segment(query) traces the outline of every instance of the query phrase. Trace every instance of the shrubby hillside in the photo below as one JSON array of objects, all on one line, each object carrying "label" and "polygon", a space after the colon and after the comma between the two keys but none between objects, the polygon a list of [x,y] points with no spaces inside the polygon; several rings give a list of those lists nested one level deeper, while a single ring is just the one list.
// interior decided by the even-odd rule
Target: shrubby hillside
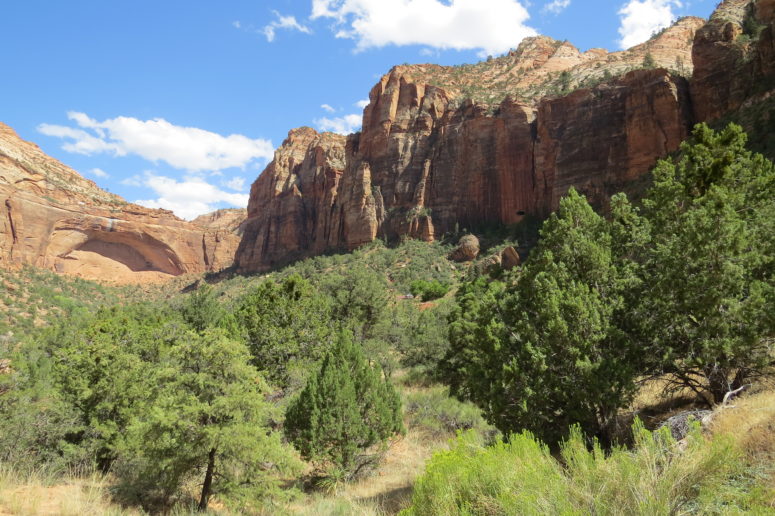
[{"label": "shrubby hillside", "polygon": [[466,229],[432,244],[407,239],[389,246],[377,240],[351,253],[312,257],[261,275],[209,274],[146,289],[120,289],[33,272],[4,273],[5,333],[0,348],[0,513],[23,514],[149,513],[290,514],[664,514],[767,513],[775,510],[773,369],[775,365],[775,169],[771,162],[746,150],[746,135],[734,124],[716,132],[701,124],[673,157],[658,164],[642,201],[614,195],[606,212],[598,213],[572,188],[546,222]]}]

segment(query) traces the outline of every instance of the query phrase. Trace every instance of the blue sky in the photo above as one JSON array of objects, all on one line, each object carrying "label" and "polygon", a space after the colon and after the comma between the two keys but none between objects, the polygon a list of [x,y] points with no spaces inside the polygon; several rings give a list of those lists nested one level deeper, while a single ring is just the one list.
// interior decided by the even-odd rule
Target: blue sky
[{"label": "blue sky", "polygon": [[516,46],[523,37],[538,33],[569,41],[583,50],[598,46],[614,51],[641,41],[674,18],[689,14],[708,18],[717,0],[239,0],[28,0],[6,3],[0,22],[0,42],[3,76],[0,80],[0,120],[107,190],[148,206],[169,208],[185,219],[216,208],[245,205],[249,188],[289,130],[302,125],[345,132],[357,130],[364,100],[377,80],[395,64],[428,62],[447,64],[473,62]]}]

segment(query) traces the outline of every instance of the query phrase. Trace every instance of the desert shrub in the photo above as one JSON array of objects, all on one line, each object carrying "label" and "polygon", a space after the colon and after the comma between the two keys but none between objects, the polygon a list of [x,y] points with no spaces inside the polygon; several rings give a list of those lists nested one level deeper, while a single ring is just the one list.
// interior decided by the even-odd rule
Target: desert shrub
[{"label": "desert shrub", "polygon": [[[635,445],[632,450],[616,447],[607,455],[596,442],[591,448],[578,426],[572,429],[568,440],[563,443],[560,460],[554,458],[546,447],[528,432],[512,435],[508,441],[485,447],[477,444],[470,433],[461,435],[451,450],[436,453],[416,483],[411,507],[403,512],[403,516],[418,515],[554,514],[641,515],[673,515],[708,506],[719,486],[732,483],[743,467],[739,454],[729,439],[719,438],[707,441],[696,426],[681,447],[666,429],[652,434],[637,421],[634,427]],[[726,506],[730,512],[747,510],[750,505]]]},{"label": "desert shrub", "polygon": [[482,435],[494,433],[494,428],[487,424],[481,414],[481,410],[470,402],[462,402],[450,396],[448,388],[439,385],[435,385],[427,388],[413,389],[403,392],[403,402],[408,426],[440,436],[465,430],[473,430]]},{"label": "desert shrub", "polygon": [[392,348],[398,352],[401,365],[410,369],[416,374],[420,372],[429,380],[439,379],[442,373],[439,368],[439,364],[449,350],[448,325],[447,319],[455,306],[453,299],[445,299],[419,310],[416,304],[409,302],[402,302],[397,305],[403,316],[394,330],[397,338],[391,342]]}]

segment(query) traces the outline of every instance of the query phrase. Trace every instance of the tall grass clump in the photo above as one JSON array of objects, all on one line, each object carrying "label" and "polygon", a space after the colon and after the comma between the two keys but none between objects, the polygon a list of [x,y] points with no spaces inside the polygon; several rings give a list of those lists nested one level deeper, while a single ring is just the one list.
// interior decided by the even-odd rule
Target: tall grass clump
[{"label": "tall grass clump", "polygon": [[633,449],[615,447],[607,454],[597,442],[590,443],[578,427],[572,428],[568,439],[562,444],[558,459],[552,455],[549,449],[528,432],[512,435],[508,442],[501,441],[490,447],[478,446],[470,433],[460,435],[450,450],[437,453],[429,463],[424,474],[416,483],[411,507],[402,512],[403,516],[422,515],[554,514],[637,515],[669,515],[693,512],[712,513],[712,508],[723,507],[726,514],[754,509],[746,497],[730,496],[730,489],[739,484],[744,465],[740,454],[731,440],[722,436],[707,440],[696,426],[684,441],[677,442],[666,429],[651,433],[638,420],[633,427],[635,442]]}]

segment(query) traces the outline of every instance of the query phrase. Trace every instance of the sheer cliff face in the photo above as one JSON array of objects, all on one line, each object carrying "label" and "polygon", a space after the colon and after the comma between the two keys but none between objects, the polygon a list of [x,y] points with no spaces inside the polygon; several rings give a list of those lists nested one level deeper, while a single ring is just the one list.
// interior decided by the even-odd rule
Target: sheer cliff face
[{"label": "sheer cliff face", "polygon": [[88,278],[126,283],[156,281],[184,273],[217,270],[231,265],[240,238],[230,230],[209,229],[203,225],[184,222],[168,211],[149,209],[128,203],[119,197],[106,192],[61,163],[46,155],[35,145],[20,139],[12,129],[0,122],[0,266],[9,267],[31,265]]},{"label": "sheer cliff face", "polygon": [[[727,32],[696,18],[686,18],[650,41],[629,50],[611,54],[599,49],[581,53],[570,45],[542,37],[530,38],[507,56],[475,65],[452,67],[425,65],[396,67],[372,89],[361,132],[346,138],[305,129],[292,131],[269,166],[253,185],[245,234],[235,259],[242,272],[262,271],[288,260],[332,249],[351,249],[374,239],[407,235],[428,240],[455,228],[489,222],[514,223],[527,214],[543,217],[553,210],[571,185],[582,191],[597,205],[604,205],[612,193],[636,190],[657,159],[677,150],[695,122],[712,118],[712,108],[724,113],[750,96],[732,77],[723,78],[715,69],[718,59],[732,67],[729,45],[719,44]],[[772,60],[761,47],[770,36],[766,28],[756,46],[759,64],[749,66],[749,81],[772,71]],[[774,0],[759,0],[760,22],[769,6]],[[735,10],[744,1],[728,0],[719,8]],[[650,59],[662,68],[632,70]],[[691,89],[685,77],[695,71]],[[716,107],[698,106],[696,98]],[[737,100],[724,103],[732,94]]]},{"label": "sheer cliff face", "polygon": [[741,108],[767,100],[775,87],[775,38],[773,34],[773,21],[775,17],[775,0],[727,0],[719,6],[705,26],[698,31],[693,51],[696,68],[692,81],[692,96],[697,119],[712,121]]}]

